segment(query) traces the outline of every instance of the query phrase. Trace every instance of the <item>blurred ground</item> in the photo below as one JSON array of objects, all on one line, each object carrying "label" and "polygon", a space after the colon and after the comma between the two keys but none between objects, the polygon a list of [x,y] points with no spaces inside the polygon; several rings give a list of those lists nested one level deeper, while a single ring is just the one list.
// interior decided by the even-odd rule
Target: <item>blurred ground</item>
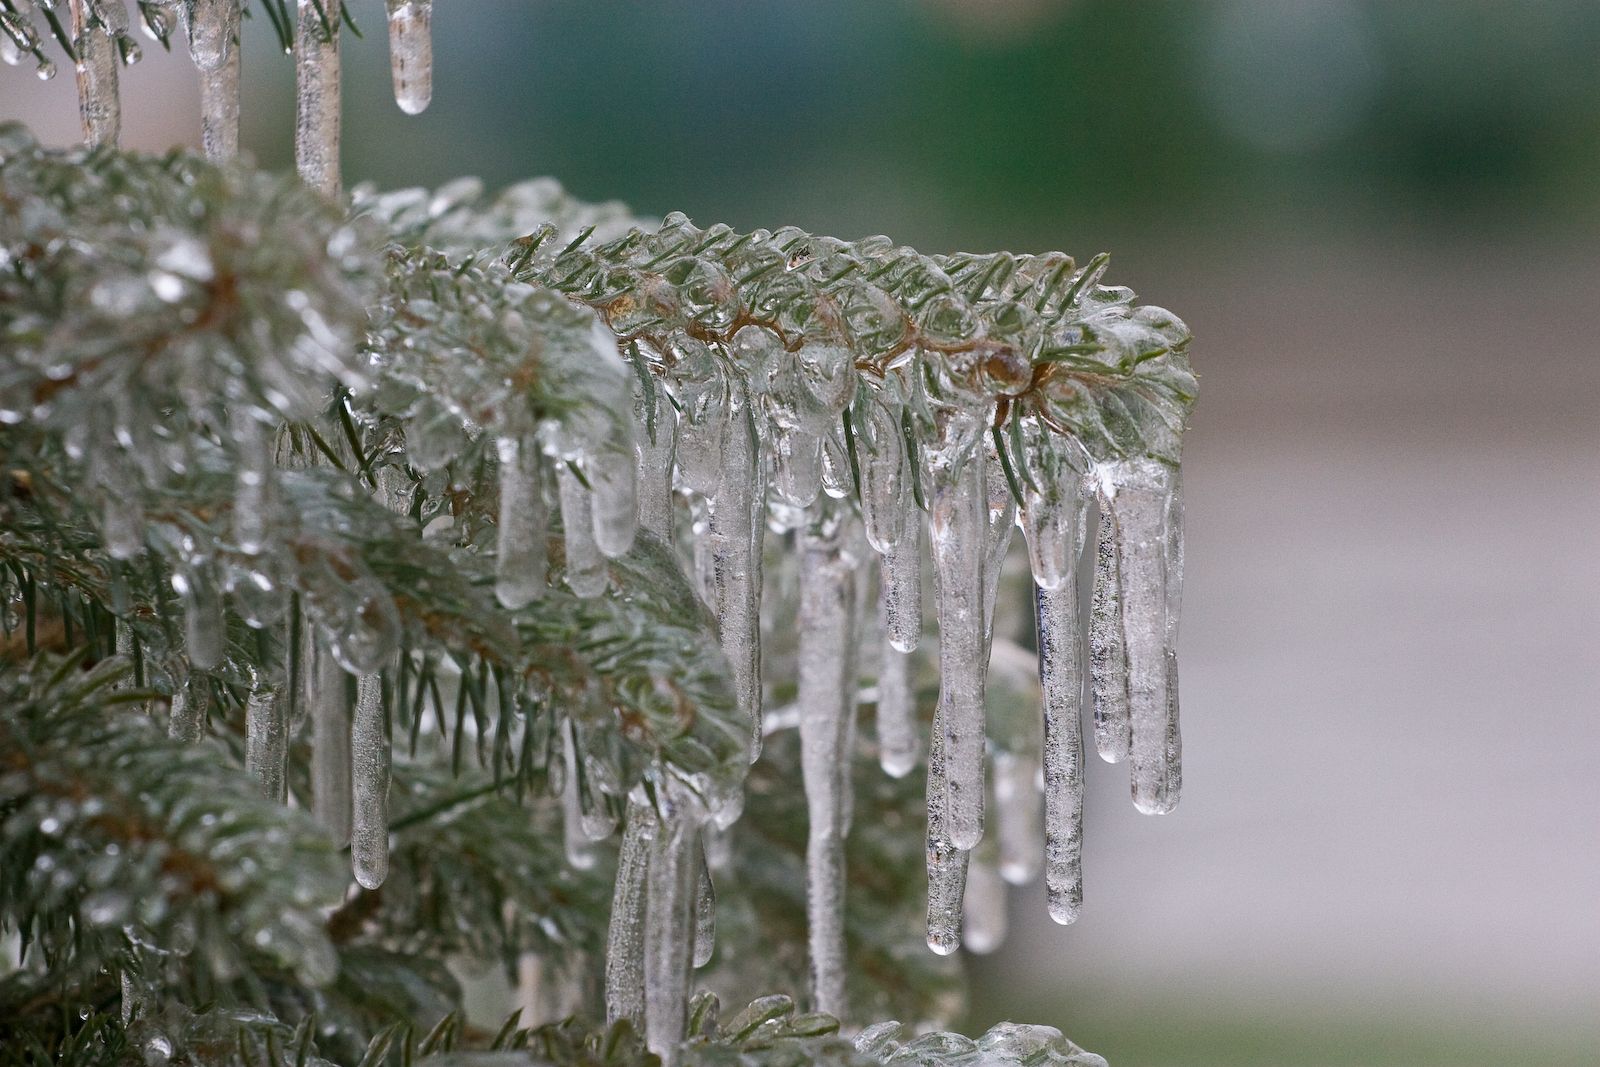
[{"label": "blurred ground", "polygon": [[[1185,457],[1190,529],[1183,642],[1186,795],[1177,814],[1154,820],[1133,812],[1121,769],[1091,765],[1084,919],[1068,930],[1050,925],[1035,887],[1014,894],[1013,934],[1000,953],[974,962],[973,1028],[1008,1016],[1056,1024],[1121,1067],[1591,1065],[1600,1059],[1600,562],[1600,363],[1592,309],[1600,284],[1600,7],[1568,0],[1526,6],[1491,2],[958,0],[599,3],[511,0],[439,5],[435,105],[409,120],[389,102],[379,4],[353,4],[368,41],[347,40],[346,179],[413,185],[474,171],[496,182],[549,171],[584,196],[747,226],[792,222],[847,237],[878,229],[924,248],[1113,249],[1112,277],[1190,321],[1203,388]],[[186,62],[155,56],[125,77],[135,100],[124,142],[153,149],[197,137],[196,96]],[[245,144],[267,165],[287,163],[292,77],[261,22],[247,33]],[[22,117],[59,143],[77,136],[71,85],[0,70],[0,118]]]}]

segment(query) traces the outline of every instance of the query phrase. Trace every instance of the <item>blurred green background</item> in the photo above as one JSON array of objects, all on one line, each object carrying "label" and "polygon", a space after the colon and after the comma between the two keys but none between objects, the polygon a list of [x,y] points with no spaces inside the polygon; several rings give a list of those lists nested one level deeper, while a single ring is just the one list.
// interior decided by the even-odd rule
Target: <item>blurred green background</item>
[{"label": "blurred green background", "polygon": [[[1203,389],[1185,455],[1191,527],[1183,651],[1187,796],[1177,814],[1154,820],[1133,813],[1122,770],[1091,761],[1084,918],[1070,929],[1049,924],[1037,886],[1013,892],[1012,937],[996,955],[972,959],[971,1031],[1006,1017],[1053,1023],[1121,1067],[1600,1064],[1600,570],[1592,551],[1600,521],[1600,371],[1593,312],[1600,285],[1600,7],[1589,0],[765,0],[438,0],[434,104],[412,119],[390,100],[381,3],[352,0],[365,42],[346,37],[345,180],[428,185],[468,172],[494,183],[553,173],[578,195],[747,228],[791,223],[849,238],[879,231],[923,249],[1112,250],[1112,277],[1190,321]],[[126,75],[125,144],[148,149],[198,141],[197,98],[187,61],[155,55]],[[245,145],[264,165],[291,165],[292,70],[260,18],[246,31]],[[3,72],[0,112],[63,144],[78,137],[71,85]]]}]

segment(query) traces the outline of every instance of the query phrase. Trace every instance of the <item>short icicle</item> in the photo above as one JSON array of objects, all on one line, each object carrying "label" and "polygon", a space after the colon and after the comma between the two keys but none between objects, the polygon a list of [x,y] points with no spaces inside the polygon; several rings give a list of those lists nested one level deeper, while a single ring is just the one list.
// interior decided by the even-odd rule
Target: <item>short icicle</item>
[{"label": "short icicle", "polygon": [[695,935],[694,892],[697,877],[699,822],[692,797],[673,798],[667,811],[663,811],[650,850],[644,936],[644,989],[646,1044],[661,1058],[664,1067],[676,1067],[687,1021],[688,994]]},{"label": "short icicle", "polygon": [[563,833],[566,862],[575,869],[584,870],[592,868],[596,861],[592,838],[585,829],[580,788],[579,763],[581,758],[574,724],[569,717],[562,726],[562,745],[565,770],[562,791]]},{"label": "short icicle", "polygon": [[288,730],[284,707],[277,687],[258,677],[253,684],[246,703],[246,769],[258,782],[262,795],[282,803],[286,797]]},{"label": "short icicle", "polygon": [[1042,825],[1042,796],[1037,781],[1040,768],[1037,757],[1013,752],[997,752],[993,759],[994,798],[999,854],[998,868],[1001,877],[1011,885],[1024,885],[1032,881],[1040,869],[1039,831]]},{"label": "short icicle", "polygon": [[412,115],[421,114],[431,101],[432,83],[431,0],[386,0],[393,90],[395,101],[402,111]]},{"label": "short icicle", "polygon": [[947,797],[945,824],[951,843],[964,850],[974,847],[982,837],[984,808],[986,619],[986,551],[989,541],[988,491],[982,443],[975,447],[952,447],[934,468],[934,496],[930,526],[930,545],[937,579],[940,671],[940,716],[944,732],[943,758]]},{"label": "short icicle", "polygon": [[342,14],[342,0],[299,0],[294,48],[296,63],[296,108],[295,159],[300,176],[308,185],[330,199],[339,195],[342,184],[340,166],[340,74],[339,31]]},{"label": "short icicle", "polygon": [[89,147],[116,146],[120,133],[121,111],[119,94],[116,44],[105,28],[91,21],[88,0],[69,0],[74,50],[77,54],[76,75],[84,140]]},{"label": "short icicle", "polygon": [[637,461],[632,442],[628,442],[625,452],[619,448],[606,448],[591,454],[586,461],[586,470],[591,486],[591,524],[595,544],[605,556],[613,558],[623,555],[631,548],[639,523],[637,496]]},{"label": "short icicle", "polygon": [[174,668],[174,684],[169,713],[168,734],[174,740],[186,743],[196,743],[204,733],[208,710],[207,691],[204,682],[180,666]]},{"label": "short icicle", "polygon": [[877,690],[876,725],[880,764],[885,772],[895,778],[903,777],[915,767],[920,751],[912,673],[913,655],[900,651],[886,635],[881,642]]},{"label": "short icicle", "polygon": [[750,756],[752,763],[759,754],[761,738],[760,609],[762,580],[761,551],[765,512],[765,487],[760,442],[748,400],[740,385],[729,399],[720,484],[707,504],[704,545],[707,577],[706,599],[719,624],[722,647],[730,663],[735,696],[751,727]]},{"label": "short icicle", "polygon": [[353,785],[351,842],[353,871],[358,884],[368,889],[377,889],[386,878],[388,869],[388,797],[391,767],[391,752],[385,707],[384,680],[383,675],[373,674],[359,678],[351,730],[352,772]]},{"label": "short icicle", "polygon": [[695,899],[695,934],[692,966],[697,969],[706,966],[710,961],[715,949],[716,927],[716,893],[706,849],[702,847]]},{"label": "short icicle", "polygon": [[860,535],[849,512],[824,502],[799,531],[800,579],[798,693],[803,777],[808,813],[807,876],[807,911],[813,1009],[840,1017],[845,1013],[844,876],[845,790],[850,759],[845,747],[855,699],[855,680],[848,669],[854,642],[855,573],[861,548],[850,542]]},{"label": "short icicle", "polygon": [[1117,763],[1128,759],[1131,743],[1127,680],[1127,662],[1123,631],[1122,608],[1114,525],[1109,508],[1102,498],[1099,505],[1089,636],[1089,655],[1093,717],[1097,752],[1104,761]]},{"label": "short icicle", "polygon": [[312,723],[311,789],[313,812],[340,848],[350,841],[352,812],[351,757],[351,719],[347,688],[348,676],[337,663],[317,625],[307,618],[302,624],[303,649],[301,662],[304,684],[303,701]]},{"label": "short icicle", "polygon": [[566,556],[566,584],[580,597],[594,597],[604,592],[607,584],[607,570],[604,558],[594,540],[592,498],[591,491],[583,485],[578,476],[567,464],[561,463],[557,470],[559,497]]},{"label": "short icicle", "polygon": [[547,534],[548,517],[543,488],[543,457],[536,443],[530,438],[507,437],[496,442],[499,464],[499,507],[496,531],[495,594],[501,605],[513,610],[522,608],[543,594],[547,580],[548,558]]},{"label": "short icicle", "polygon": [[1118,581],[1127,667],[1126,683],[1131,727],[1131,774],[1134,805],[1147,815],[1171,812],[1178,800],[1170,758],[1174,747],[1169,736],[1176,733],[1175,715],[1169,691],[1167,558],[1169,553],[1167,521],[1172,484],[1171,469],[1153,461],[1131,461],[1107,465],[1102,476],[1114,530]]},{"label": "short icicle", "polygon": [[607,938],[605,965],[605,999],[607,1024],[628,1018],[637,1028],[643,1028],[645,1016],[644,934],[650,852],[657,822],[653,808],[640,791],[629,800],[617,867]]},{"label": "short icicle", "polygon": [[900,502],[904,513],[900,539],[884,553],[881,571],[882,575],[884,607],[884,625],[888,641],[897,650],[907,654],[914,651],[920,641],[922,625],[921,557],[922,512],[908,493]]},{"label": "short icicle", "polygon": [[191,57],[199,73],[202,119],[202,142],[207,158],[213,162],[224,162],[238,156],[240,104],[239,89],[241,62],[240,43],[241,0],[194,0],[184,8]]}]

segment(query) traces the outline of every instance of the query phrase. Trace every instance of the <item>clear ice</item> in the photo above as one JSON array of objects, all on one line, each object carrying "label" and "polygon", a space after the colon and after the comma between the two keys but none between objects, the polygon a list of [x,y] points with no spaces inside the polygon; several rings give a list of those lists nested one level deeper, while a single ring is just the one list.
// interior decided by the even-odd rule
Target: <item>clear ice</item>
[{"label": "clear ice", "polygon": [[340,153],[340,75],[339,30],[342,13],[342,0],[299,0],[295,38],[296,90],[295,159],[300,176],[309,186],[329,198],[338,197],[341,188]]},{"label": "clear ice", "polygon": [[406,114],[416,115],[425,110],[431,100],[432,82],[431,0],[387,0],[387,13],[393,92],[397,104]]},{"label": "clear ice", "polygon": [[376,889],[385,881],[388,869],[388,794],[390,781],[391,753],[384,704],[384,678],[375,674],[358,678],[351,734],[352,813],[351,840],[353,872],[358,883],[366,889]]},{"label": "clear ice", "polygon": [[548,564],[547,528],[548,518],[543,488],[543,455],[533,439],[509,437],[497,441],[499,464],[499,505],[496,541],[495,594],[501,605],[513,610],[522,608],[541,596],[546,584]]},{"label": "clear ice", "polygon": [[603,593],[607,585],[607,569],[605,560],[594,539],[592,493],[566,463],[557,463],[558,493],[566,556],[566,584],[580,597],[595,597]]},{"label": "clear ice", "polygon": [[1099,505],[1089,638],[1089,652],[1093,717],[1097,750],[1102,759],[1112,764],[1128,759],[1131,743],[1131,726],[1127,684],[1127,661],[1123,630],[1122,607],[1114,524],[1109,508],[1102,498]]},{"label": "clear ice", "polygon": [[653,807],[642,797],[642,790],[629,800],[617,865],[607,939],[604,982],[607,1024],[626,1018],[642,1028],[645,1018],[644,993],[644,935],[649,863],[657,822]]},{"label": "clear ice", "polygon": [[215,162],[234,159],[238,156],[240,107],[239,88],[241,61],[239,44],[242,6],[240,0],[193,0],[184,9],[191,57],[200,75],[202,122],[202,142],[207,158]]},{"label": "clear ice", "polygon": [[246,769],[259,783],[262,794],[268,798],[282,802],[286,797],[287,763],[289,730],[278,688],[258,678],[252,688],[246,702]]}]

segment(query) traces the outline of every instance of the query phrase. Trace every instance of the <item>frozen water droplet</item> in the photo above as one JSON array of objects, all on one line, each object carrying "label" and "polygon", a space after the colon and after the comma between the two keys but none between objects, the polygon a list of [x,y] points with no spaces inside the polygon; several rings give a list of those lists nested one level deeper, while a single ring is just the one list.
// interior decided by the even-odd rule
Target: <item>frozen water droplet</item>
[{"label": "frozen water droplet", "polygon": [[495,594],[502,605],[513,610],[521,609],[542,595],[546,584],[548,564],[548,513],[543,491],[543,457],[532,440],[504,438],[498,442],[499,470],[499,515],[496,533]]},{"label": "frozen water droplet", "polygon": [[387,0],[388,22],[393,90],[396,102],[403,112],[415,115],[426,109],[431,99],[432,83],[431,0]]},{"label": "frozen water droplet", "polygon": [[384,697],[384,685],[381,675],[366,675],[359,679],[351,729],[352,803],[351,845],[353,873],[358,883],[366,889],[376,889],[384,882],[388,871],[388,795],[390,782],[391,752]]}]

